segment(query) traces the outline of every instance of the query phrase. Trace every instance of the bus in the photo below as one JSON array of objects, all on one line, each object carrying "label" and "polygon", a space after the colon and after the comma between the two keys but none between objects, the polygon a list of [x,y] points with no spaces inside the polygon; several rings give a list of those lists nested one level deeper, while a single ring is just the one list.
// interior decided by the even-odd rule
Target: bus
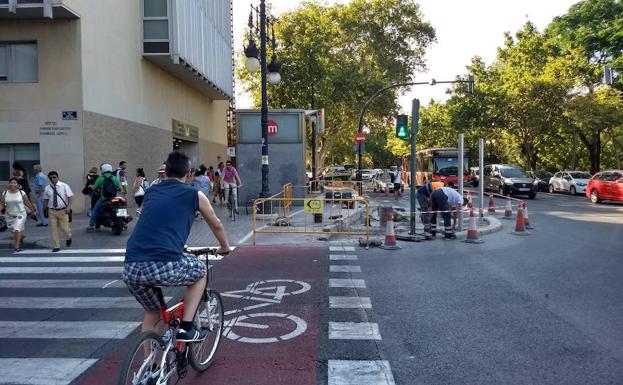
[{"label": "bus", "polygon": [[[425,181],[430,182],[439,181],[445,184],[452,182],[458,185],[458,149],[455,147],[450,147],[446,148],[433,148],[421,150],[416,153],[416,186],[424,185]],[[464,149],[463,160],[463,179],[464,183],[468,183],[472,180],[469,171],[469,162],[471,154],[469,149]]]}]

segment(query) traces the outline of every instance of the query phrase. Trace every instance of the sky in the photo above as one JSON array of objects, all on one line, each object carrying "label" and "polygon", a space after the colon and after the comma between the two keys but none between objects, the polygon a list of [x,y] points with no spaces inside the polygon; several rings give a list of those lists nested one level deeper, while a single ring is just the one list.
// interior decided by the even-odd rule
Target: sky
[{"label": "sky", "polygon": [[[465,74],[472,57],[476,55],[482,57],[487,64],[491,64],[495,59],[497,48],[503,44],[505,31],[513,33],[518,30],[529,20],[541,31],[550,23],[553,18],[566,13],[570,6],[580,0],[418,0],[424,19],[432,24],[436,31],[437,40],[428,50],[425,56],[428,71],[415,74],[415,81],[428,81],[433,78],[437,80],[454,80],[455,76]],[[411,90],[405,90],[398,100],[404,113],[410,112],[412,99],[416,97],[420,99],[422,105],[427,105],[431,99],[442,101],[449,97],[445,92],[447,87],[443,85],[431,86],[425,85],[415,87]],[[242,53],[243,37],[246,27],[251,2],[247,0],[234,0],[234,31],[235,51]],[[294,9],[302,2],[298,0],[269,0],[275,16]],[[238,86],[236,96],[237,108],[251,108],[251,98],[241,92],[242,87]],[[325,0],[326,3],[347,3],[349,0]],[[256,0],[252,3],[257,6],[260,2]]]}]

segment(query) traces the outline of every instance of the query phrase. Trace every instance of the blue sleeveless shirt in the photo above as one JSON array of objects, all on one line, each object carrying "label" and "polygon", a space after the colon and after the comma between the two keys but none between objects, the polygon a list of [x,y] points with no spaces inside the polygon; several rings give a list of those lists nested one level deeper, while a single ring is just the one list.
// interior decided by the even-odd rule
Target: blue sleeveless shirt
[{"label": "blue sleeveless shirt", "polygon": [[125,262],[163,261],[167,262],[179,260],[194,221],[194,215],[199,207],[198,191],[193,187],[174,179],[167,179],[147,189],[144,196],[142,213],[127,243]]}]

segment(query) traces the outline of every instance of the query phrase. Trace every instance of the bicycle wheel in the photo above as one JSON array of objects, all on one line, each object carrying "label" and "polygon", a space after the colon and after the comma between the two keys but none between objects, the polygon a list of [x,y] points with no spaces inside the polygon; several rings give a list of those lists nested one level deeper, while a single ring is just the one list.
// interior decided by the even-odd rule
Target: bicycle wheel
[{"label": "bicycle wheel", "polygon": [[147,331],[140,334],[129,350],[127,354],[121,370],[119,374],[118,385],[142,385],[155,384],[160,374],[160,366],[163,356],[163,340],[159,335],[151,331]]},{"label": "bicycle wheel", "polygon": [[235,201],[234,196],[233,189],[231,186],[229,189],[228,204],[228,206],[230,210],[230,217],[232,221],[235,221],[235,214],[236,216],[235,209]]},{"label": "bicycle wheel", "polygon": [[223,330],[224,314],[222,299],[219,293],[215,290],[207,289],[203,299],[199,304],[195,317],[196,326],[209,331],[205,340],[200,343],[194,343],[190,345],[190,349],[189,360],[192,367],[199,372],[205,371],[213,362],[216,356],[221,339]]}]

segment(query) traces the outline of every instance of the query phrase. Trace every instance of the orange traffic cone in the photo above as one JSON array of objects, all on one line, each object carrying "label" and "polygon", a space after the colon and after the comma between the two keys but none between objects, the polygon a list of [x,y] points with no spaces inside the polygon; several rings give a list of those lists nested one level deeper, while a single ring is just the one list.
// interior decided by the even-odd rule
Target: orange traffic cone
[{"label": "orange traffic cone", "polygon": [[390,210],[387,215],[387,222],[386,229],[385,240],[381,248],[388,250],[396,250],[401,248],[396,242],[396,238],[394,233],[393,218],[393,212]]},{"label": "orange traffic cone", "polygon": [[504,219],[512,220],[513,218],[512,208],[510,196],[507,196],[507,198],[504,215],[503,218]]},{"label": "orange traffic cone", "polygon": [[517,217],[515,231],[512,232],[512,234],[525,236],[526,235],[530,235],[530,232],[526,231],[525,226],[525,222],[524,217],[523,210],[520,205],[517,210]]},{"label": "orange traffic cone", "polygon": [[474,213],[474,209],[472,207],[470,211],[468,230],[466,239],[462,242],[468,243],[479,244],[485,242],[479,238],[479,235],[476,222],[476,217]]},{"label": "orange traffic cone", "polygon": [[525,228],[529,230],[534,229],[530,224],[529,219],[529,215],[528,211],[527,202],[524,202],[523,205],[524,214],[524,218]]},{"label": "orange traffic cone", "polygon": [[493,194],[491,193],[489,197],[489,201],[488,212],[491,213],[495,213],[495,204]]}]

